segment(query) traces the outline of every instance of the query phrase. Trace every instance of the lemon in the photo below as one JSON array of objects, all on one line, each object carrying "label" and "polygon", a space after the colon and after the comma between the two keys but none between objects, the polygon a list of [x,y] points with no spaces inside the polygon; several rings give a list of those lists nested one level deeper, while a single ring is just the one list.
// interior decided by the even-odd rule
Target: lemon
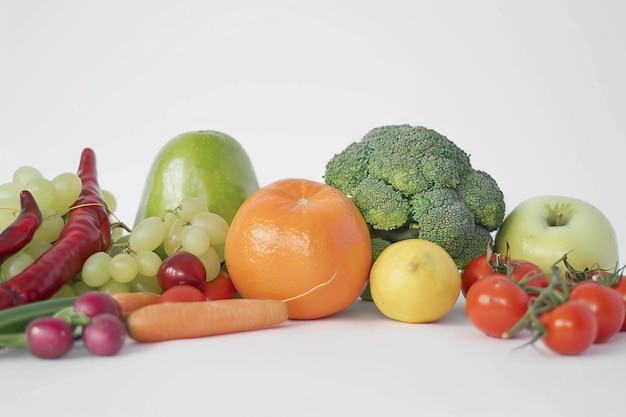
[{"label": "lemon", "polygon": [[423,239],[408,239],[393,243],[383,251],[373,265],[370,272],[370,290],[373,301],[382,314],[394,320],[412,323],[423,323],[436,321],[446,315],[454,306],[460,293],[461,285],[461,275],[453,259],[441,246]]}]

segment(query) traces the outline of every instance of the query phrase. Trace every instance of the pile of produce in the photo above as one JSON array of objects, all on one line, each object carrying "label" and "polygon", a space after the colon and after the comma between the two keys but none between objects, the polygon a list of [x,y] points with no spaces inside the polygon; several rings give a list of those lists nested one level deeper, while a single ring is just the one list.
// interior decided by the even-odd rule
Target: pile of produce
[{"label": "pile of produce", "polygon": [[131,226],[115,216],[115,195],[99,187],[94,150],[83,149],[77,170],[46,179],[35,167],[18,167],[12,179],[0,185],[0,349],[28,348],[37,358],[62,358],[77,344],[100,356],[115,356],[127,342],[146,343],[270,328],[289,320],[321,319],[341,312],[357,302],[372,302],[384,317],[404,323],[435,323],[447,315],[463,295],[465,315],[477,330],[492,338],[528,337],[527,344],[539,341],[558,354],[581,355],[591,344],[608,342],[617,332],[626,330],[626,282],[618,263],[617,238],[608,219],[592,204],[567,196],[536,196],[525,201],[505,216],[504,194],[491,174],[471,166],[469,155],[444,135],[422,126],[397,125],[376,127],[328,159],[322,182],[299,178],[284,178],[260,188],[248,153],[232,136],[213,131],[186,132],[174,138],[159,151],[149,171],[135,221]]}]

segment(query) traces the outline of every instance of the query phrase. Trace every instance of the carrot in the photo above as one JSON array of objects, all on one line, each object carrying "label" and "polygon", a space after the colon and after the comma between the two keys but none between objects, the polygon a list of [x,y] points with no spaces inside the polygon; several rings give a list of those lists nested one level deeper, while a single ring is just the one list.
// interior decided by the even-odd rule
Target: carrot
[{"label": "carrot", "polygon": [[130,314],[127,320],[128,331],[131,338],[140,342],[152,342],[201,337],[259,329],[268,328],[283,322],[288,318],[287,303],[281,300],[241,299],[226,299],[222,300],[161,303],[146,306],[139,309]]},{"label": "carrot", "polygon": [[143,292],[126,292],[113,294],[113,298],[117,300],[121,306],[122,316],[126,318],[133,312],[144,306],[157,303],[161,296],[152,292],[145,291]]}]

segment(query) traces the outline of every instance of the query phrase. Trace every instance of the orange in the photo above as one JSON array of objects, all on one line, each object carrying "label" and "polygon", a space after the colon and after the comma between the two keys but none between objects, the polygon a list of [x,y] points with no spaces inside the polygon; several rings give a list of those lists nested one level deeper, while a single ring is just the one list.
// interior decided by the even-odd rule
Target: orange
[{"label": "orange", "polygon": [[224,250],[225,262],[232,281],[238,292],[244,298],[279,299],[287,301],[290,319],[317,319],[337,313],[352,305],[359,296],[367,281],[372,261],[371,242],[367,225],[362,216],[351,200],[338,190],[325,184],[309,180],[288,178],[280,180],[259,189],[248,197],[236,213],[231,223]]}]

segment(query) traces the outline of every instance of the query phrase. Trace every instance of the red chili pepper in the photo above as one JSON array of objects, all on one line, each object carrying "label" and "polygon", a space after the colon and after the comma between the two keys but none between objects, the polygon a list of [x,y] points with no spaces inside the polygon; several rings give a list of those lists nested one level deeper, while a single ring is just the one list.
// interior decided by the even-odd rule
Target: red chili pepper
[{"label": "red chili pepper", "polygon": [[42,223],[42,215],[36,201],[30,191],[24,190],[20,192],[20,200],[21,210],[16,219],[0,233],[0,265],[8,258],[26,246],[32,239],[36,231]]},{"label": "red chili pepper", "polygon": [[82,153],[77,174],[82,179],[82,190],[81,194],[70,210],[64,227],[57,241],[31,265],[22,272],[0,285],[0,310],[10,307],[51,298],[61,287],[80,272],[83,264],[93,253],[106,250],[110,241],[110,231],[109,212],[103,199],[97,179],[96,159],[94,151],[89,148],[85,148]]}]

